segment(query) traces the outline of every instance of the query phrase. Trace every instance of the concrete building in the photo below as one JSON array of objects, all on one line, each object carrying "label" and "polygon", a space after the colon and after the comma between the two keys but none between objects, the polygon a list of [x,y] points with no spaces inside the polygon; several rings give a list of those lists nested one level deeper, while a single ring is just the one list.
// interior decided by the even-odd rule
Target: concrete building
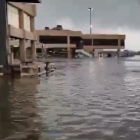
[{"label": "concrete building", "polygon": [[9,41],[8,41],[10,56],[11,56],[10,60],[13,61],[10,63],[14,63],[16,61],[14,60],[19,60],[23,62],[27,60],[28,59],[34,60],[36,56],[36,42],[38,39],[35,30],[35,18],[37,14],[36,9],[36,5],[34,4],[20,3],[12,2],[8,2],[7,9],[8,26],[7,28]]},{"label": "concrete building", "polygon": [[[54,28],[50,29],[47,27],[45,27],[45,29],[36,31],[39,37],[39,41],[44,44],[44,48],[48,49],[51,48],[67,48],[68,57],[72,57],[72,50],[78,48],[76,47],[80,46],[80,42],[82,42],[82,46],[84,50],[90,53],[94,53],[94,55],[98,55],[98,52],[104,49],[116,49],[118,52],[118,56],[119,54],[120,49],[124,49],[125,47],[125,35],[113,34],[84,34],[80,31],[64,30],[61,25],[59,25]],[[38,49],[42,47],[38,45],[37,47]]]}]

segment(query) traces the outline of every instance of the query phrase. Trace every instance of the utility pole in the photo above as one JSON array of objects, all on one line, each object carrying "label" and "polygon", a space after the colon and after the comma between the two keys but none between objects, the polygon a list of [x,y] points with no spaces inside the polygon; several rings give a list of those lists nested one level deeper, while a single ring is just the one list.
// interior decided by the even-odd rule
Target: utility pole
[{"label": "utility pole", "polygon": [[92,8],[88,8],[88,9],[90,13],[90,34],[92,34]]}]

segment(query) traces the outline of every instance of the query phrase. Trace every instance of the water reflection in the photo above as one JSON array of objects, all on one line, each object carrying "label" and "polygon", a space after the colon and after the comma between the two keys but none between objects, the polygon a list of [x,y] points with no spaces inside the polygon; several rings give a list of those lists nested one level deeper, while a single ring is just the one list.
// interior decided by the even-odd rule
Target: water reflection
[{"label": "water reflection", "polygon": [[37,91],[37,84],[39,84],[37,79],[25,79],[12,81],[7,77],[3,79],[0,79],[0,91],[2,91],[0,94],[0,139],[12,140],[29,139],[39,139],[40,131],[39,117],[37,113],[38,112],[37,107],[35,95]]},{"label": "water reflection", "polygon": [[4,78],[6,79],[0,80],[0,139],[2,139],[13,133],[11,130],[11,128],[13,128],[12,124],[11,115],[11,104],[9,100],[10,94],[10,88],[9,81],[8,77]]}]

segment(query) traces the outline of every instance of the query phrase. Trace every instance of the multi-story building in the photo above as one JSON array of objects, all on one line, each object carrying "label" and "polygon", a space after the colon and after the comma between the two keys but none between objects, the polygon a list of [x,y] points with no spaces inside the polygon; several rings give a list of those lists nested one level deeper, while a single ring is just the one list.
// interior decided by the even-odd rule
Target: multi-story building
[{"label": "multi-story building", "polygon": [[14,62],[15,59],[22,61],[26,61],[29,58],[33,60],[35,59],[36,53],[36,46],[37,36],[35,30],[35,18],[37,13],[36,10],[36,6],[35,4],[19,3],[13,2],[9,2],[7,6],[7,11],[8,27],[8,35],[9,39],[8,43],[10,47],[11,56],[11,60]]},{"label": "multi-story building", "polygon": [[[98,52],[104,49],[116,49],[119,54],[120,49],[124,49],[125,47],[125,35],[113,34],[84,34],[80,31],[64,30],[61,26],[57,26],[56,28],[50,29],[46,27],[45,29],[41,30],[37,30],[37,33],[39,37],[39,41],[45,45],[43,46],[47,49],[54,48],[63,48],[67,49],[68,58],[72,56],[72,50],[77,48],[77,47],[82,45],[82,48],[86,51],[90,53],[94,53],[94,55],[98,55]],[[40,47],[41,46],[38,46],[38,50]]]}]

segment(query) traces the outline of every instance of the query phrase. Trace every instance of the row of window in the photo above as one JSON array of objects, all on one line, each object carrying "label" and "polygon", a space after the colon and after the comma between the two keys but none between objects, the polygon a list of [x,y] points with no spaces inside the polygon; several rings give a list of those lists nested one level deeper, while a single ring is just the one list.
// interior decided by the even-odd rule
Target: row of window
[{"label": "row of window", "polygon": [[[17,28],[19,28],[19,10],[16,8],[10,5],[7,5],[7,7],[8,13],[7,11],[8,17],[8,24],[9,24]],[[30,16],[28,16],[25,12],[24,15],[24,29],[28,31],[31,31],[31,27],[30,24],[31,26],[30,20]]]},{"label": "row of window", "polygon": [[[88,46],[92,45],[92,41],[93,41],[93,45],[98,46],[118,46],[118,39],[92,39],[94,40],[88,39],[84,39],[83,42],[83,44]],[[120,43],[121,46],[125,46],[125,40],[121,40]]]},{"label": "row of window", "polygon": [[[118,46],[118,39],[92,39],[94,40],[90,39],[86,39],[82,40],[81,38],[77,37],[70,37],[70,44],[85,45],[89,46],[92,45],[92,41],[93,41],[93,45],[98,46]],[[67,44],[67,37],[63,36],[52,36],[54,37],[50,36],[40,36],[40,42],[46,44]],[[123,40],[121,40],[120,44],[122,45],[120,46],[125,46],[125,41]]]}]

